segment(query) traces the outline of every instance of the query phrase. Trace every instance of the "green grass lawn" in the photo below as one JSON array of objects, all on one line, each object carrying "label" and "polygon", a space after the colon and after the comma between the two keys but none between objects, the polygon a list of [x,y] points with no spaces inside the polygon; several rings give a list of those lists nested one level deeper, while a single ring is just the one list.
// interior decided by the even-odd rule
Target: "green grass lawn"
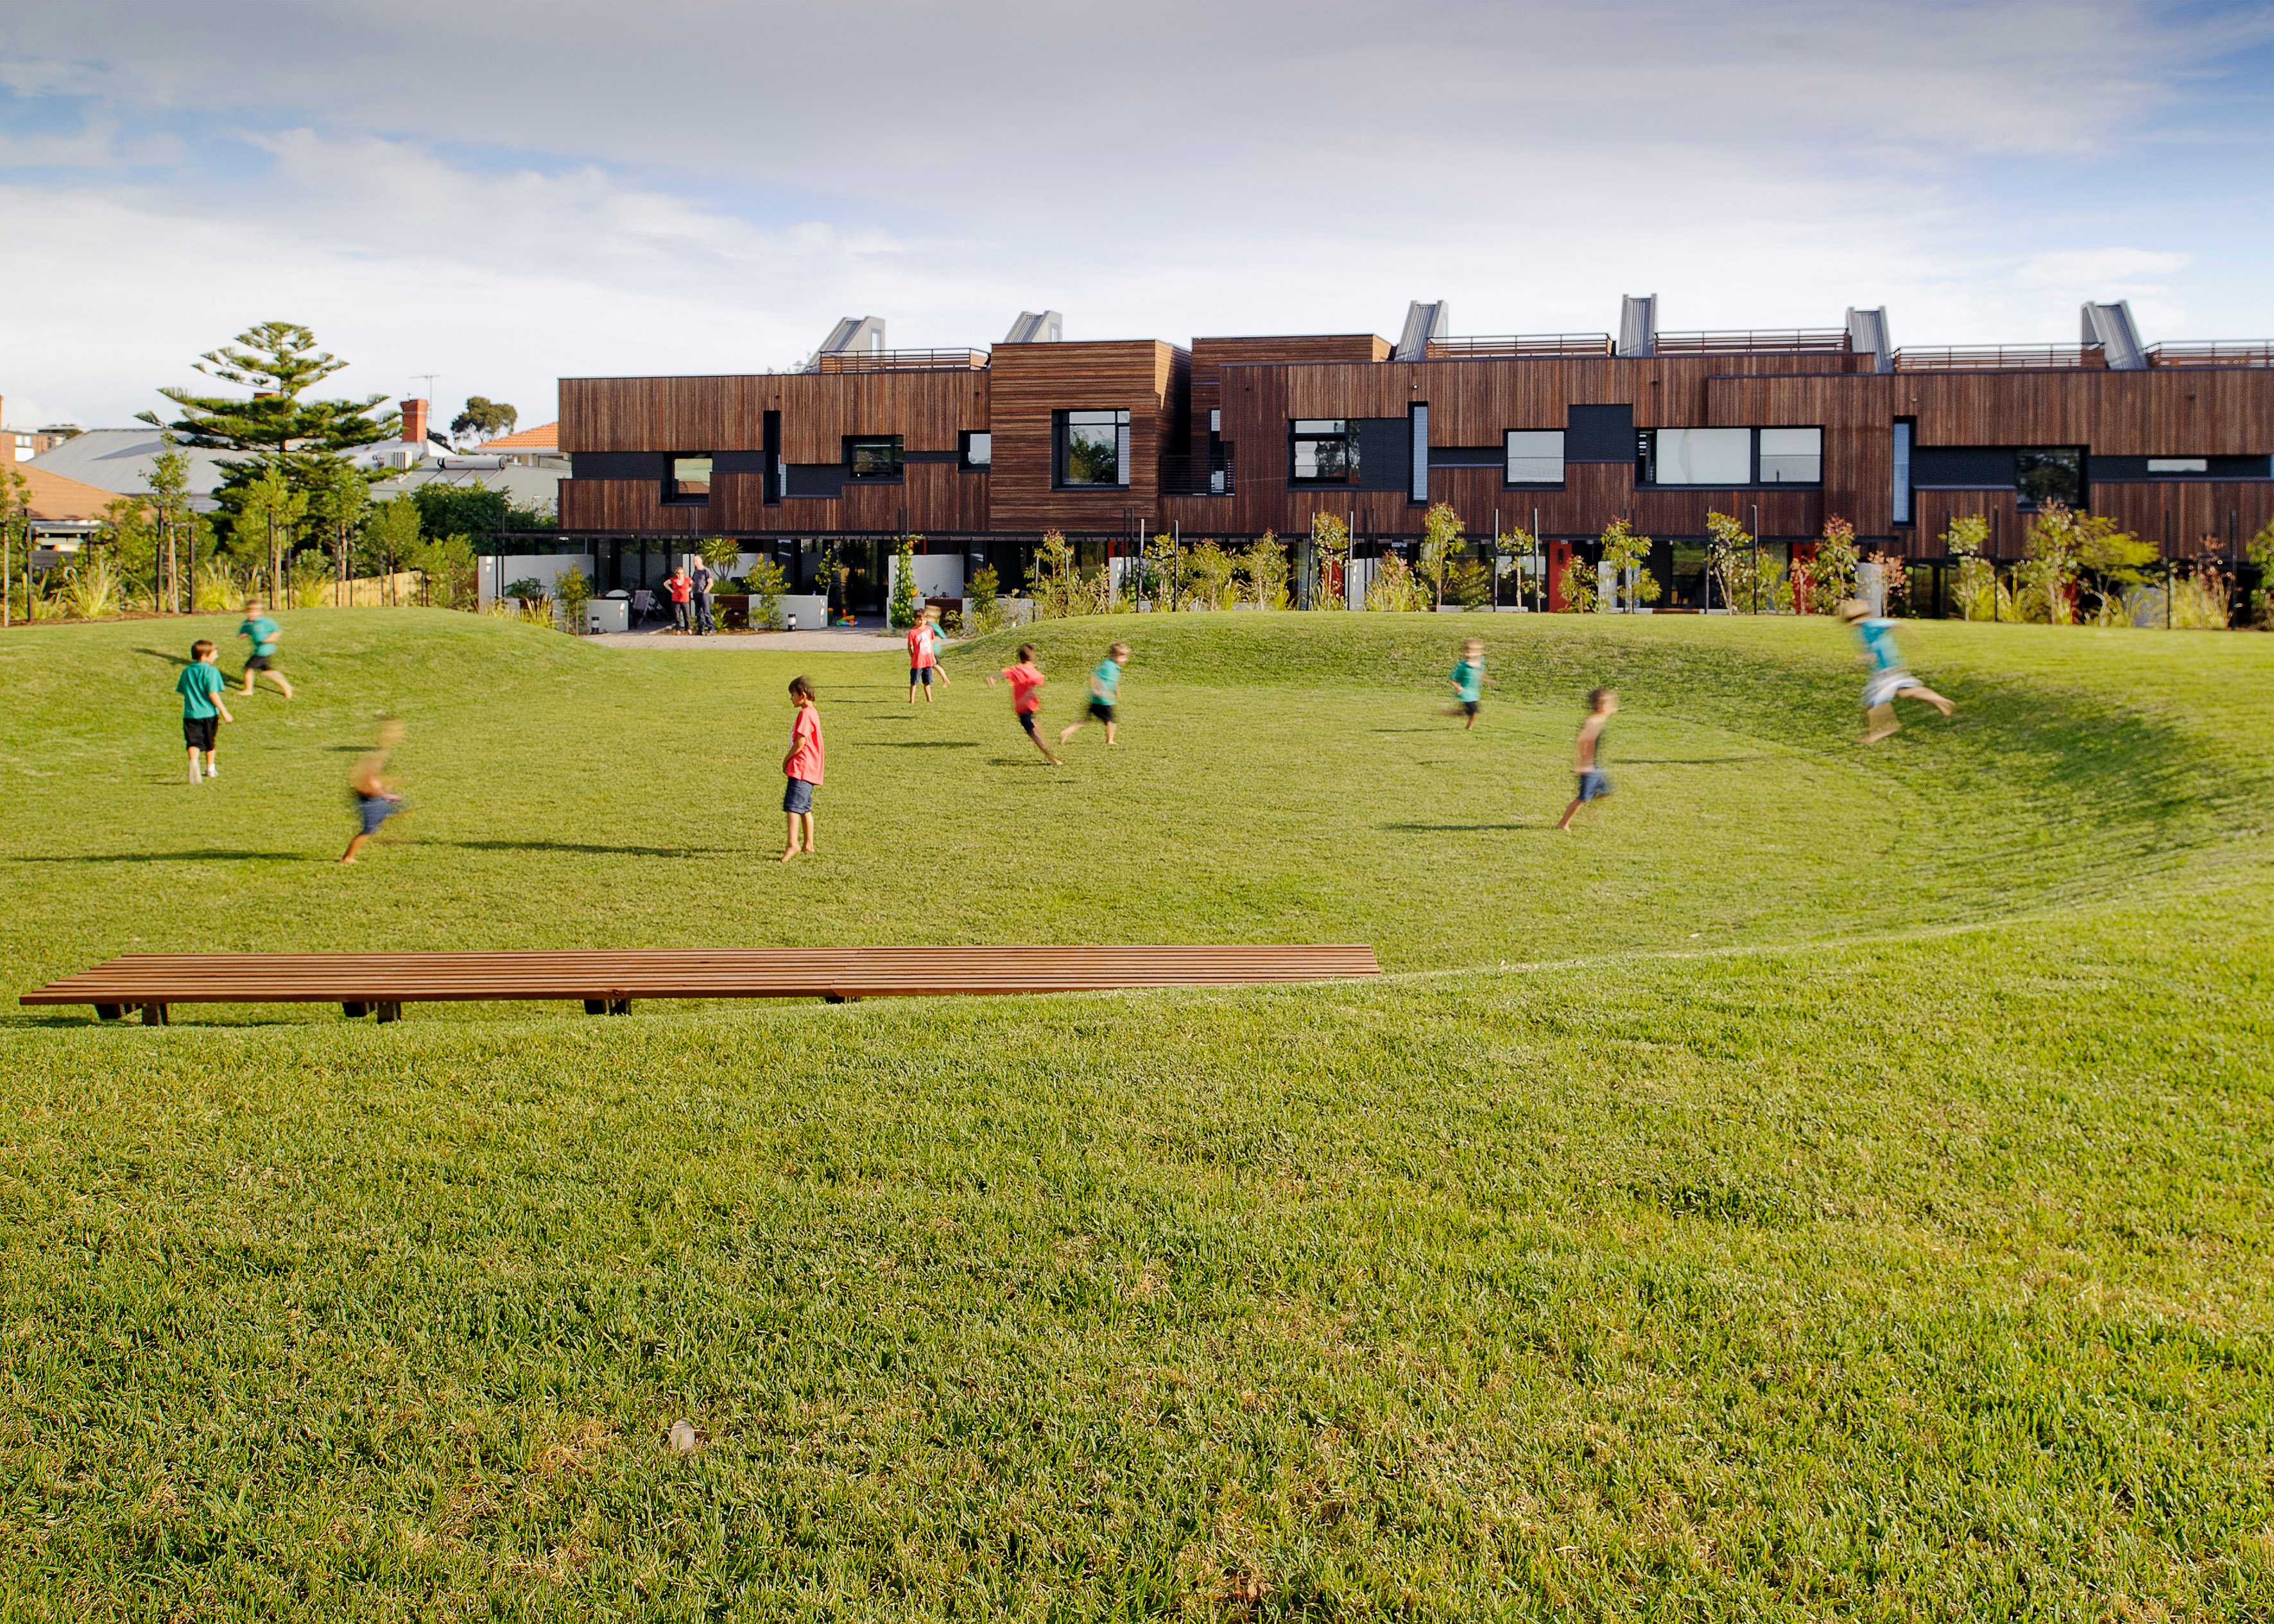
[{"label": "green grass lawn", "polygon": [[[190,637],[234,622],[28,628],[0,638],[0,1619],[112,1617],[2262,1617],[2274,1605],[2274,956],[2268,952],[2274,640],[2240,635],[1907,625],[1916,667],[1962,707],[1868,751],[1856,742],[1860,666],[1829,624],[1723,620],[1245,615],[1058,623],[1036,633],[1060,723],[1112,636],[1134,643],[1118,750],[1091,730],[1046,768],[984,681],[1005,641],[956,650],[939,703],[909,709],[897,656],[622,653],[471,616],[371,611],[290,615],[282,662],[301,695],[235,699],[216,784],[185,784],[170,683]],[[1391,976],[1371,986],[850,1005],[659,1005],[610,1021],[556,1006],[418,1006],[386,1030],[323,1009],[180,1007],[162,1032],[13,1005],[16,992],[122,950],[1235,940],[1373,942]],[[778,866],[785,681],[817,681],[831,743],[817,860]],[[404,837],[344,870],[345,772],[382,709],[406,718]],[[1607,756],[1618,793],[1558,836],[1582,695],[1598,681],[1623,693]],[[1440,716],[1457,637],[1484,624],[1495,685],[1474,733]]]}]

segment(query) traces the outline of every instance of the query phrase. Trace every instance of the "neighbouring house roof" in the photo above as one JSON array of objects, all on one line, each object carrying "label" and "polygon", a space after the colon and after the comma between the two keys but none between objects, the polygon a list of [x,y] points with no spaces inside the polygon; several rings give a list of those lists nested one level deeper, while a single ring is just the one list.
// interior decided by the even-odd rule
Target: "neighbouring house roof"
[{"label": "neighbouring house roof", "polygon": [[232,454],[189,447],[169,447],[157,430],[145,426],[91,429],[47,450],[19,470],[38,470],[116,494],[147,495],[149,477],[158,456],[169,449],[179,450],[188,460],[188,489],[195,509],[210,511],[213,494],[226,476]]},{"label": "neighbouring house roof", "polygon": [[99,520],[108,505],[118,500],[121,493],[60,475],[34,462],[16,464],[15,471],[26,481],[26,498],[31,516],[37,521]]},{"label": "neighbouring house roof", "polygon": [[558,423],[554,421],[482,442],[478,448],[481,454],[538,451],[550,452],[557,451],[559,443]]},{"label": "neighbouring house roof", "polygon": [[502,491],[515,506],[557,513],[558,486],[568,470],[558,467],[531,466],[511,462],[488,466],[486,458],[478,454],[468,457],[432,462],[374,483],[370,492],[373,501],[383,501],[433,484]]}]

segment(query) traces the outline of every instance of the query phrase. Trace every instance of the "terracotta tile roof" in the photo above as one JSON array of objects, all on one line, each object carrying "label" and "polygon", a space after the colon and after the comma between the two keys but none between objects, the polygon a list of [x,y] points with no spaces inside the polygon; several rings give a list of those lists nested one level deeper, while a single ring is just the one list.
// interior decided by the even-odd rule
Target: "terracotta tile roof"
[{"label": "terracotta tile roof", "polygon": [[558,447],[558,423],[554,421],[483,442],[476,449],[479,454],[522,450],[553,450]]},{"label": "terracotta tile roof", "polygon": [[26,495],[32,517],[51,521],[100,518],[108,504],[121,499],[117,493],[41,469],[33,463],[17,463],[14,470],[26,481]]}]

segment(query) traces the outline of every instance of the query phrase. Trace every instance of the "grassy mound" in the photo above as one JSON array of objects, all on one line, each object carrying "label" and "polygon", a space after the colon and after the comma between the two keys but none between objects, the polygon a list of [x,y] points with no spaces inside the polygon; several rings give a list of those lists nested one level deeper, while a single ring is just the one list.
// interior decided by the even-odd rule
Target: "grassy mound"
[{"label": "grassy mound", "polygon": [[[216,786],[178,785],[165,628],[40,628],[0,641],[19,726],[0,735],[0,933],[11,990],[127,946],[1366,938],[1404,975],[1374,986],[825,1008],[697,1006],[598,1022],[552,1010],[423,1011],[385,1032],[321,1011],[194,1011],[162,1033],[0,1012],[0,1594],[26,1616],[1357,1616],[2245,1615],[2274,1584],[2274,1230],[2263,718],[2274,706],[2274,645],[2249,638],[1909,627],[1917,668],[1964,708],[1867,753],[1855,743],[1856,669],[1831,628],[1786,622],[1486,620],[1496,687],[1475,734],[1435,715],[1462,619],[1218,617],[1061,624],[1036,632],[1061,720],[1103,642],[1134,641],[1121,749],[1087,735],[1051,772],[980,680],[1013,639],[957,650],[941,703],[910,712],[894,656],[628,655],[460,616],[344,613],[287,621],[297,701],[246,700]],[[346,755],[382,706],[405,715],[416,837],[341,872]],[[818,861],[773,866],[786,678],[819,680],[832,747]],[[1580,692],[1616,684],[1613,799],[1579,836],[1554,837]],[[703,1436],[683,1458],[663,1443],[681,1416]]]}]

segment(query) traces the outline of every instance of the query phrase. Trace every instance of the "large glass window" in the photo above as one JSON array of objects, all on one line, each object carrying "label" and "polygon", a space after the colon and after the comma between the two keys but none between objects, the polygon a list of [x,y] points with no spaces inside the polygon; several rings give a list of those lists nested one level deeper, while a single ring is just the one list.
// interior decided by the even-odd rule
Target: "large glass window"
[{"label": "large glass window", "polygon": [[1060,412],[1058,454],[1058,485],[1067,487],[1120,486],[1128,483],[1130,413],[1126,410],[1086,410]]},{"label": "large glass window", "polygon": [[904,464],[903,440],[901,436],[847,437],[845,441],[845,467],[847,478],[855,480],[897,480],[902,478]]},{"label": "large glass window", "polygon": [[968,469],[983,469],[991,467],[991,432],[967,431],[962,434],[961,465]]},{"label": "large glass window", "polygon": [[2082,497],[2082,451],[2076,447],[2040,447],[2022,449],[2015,452],[2018,505],[2026,509],[2055,500],[2073,507],[2081,505]]},{"label": "large glass window", "polygon": [[1912,474],[1911,457],[1915,425],[1908,420],[1895,422],[1893,427],[1891,507],[1892,522],[1897,524],[1912,523]]},{"label": "large glass window", "polygon": [[1416,402],[1409,408],[1411,449],[1409,500],[1415,503],[1426,503],[1429,499],[1429,452],[1430,448],[1429,409],[1426,402]]},{"label": "large glass window", "polygon": [[1564,432],[1561,431],[1533,431],[1512,430],[1505,433],[1506,482],[1510,484],[1561,484],[1564,477]]},{"label": "large glass window", "polygon": [[665,492],[665,501],[695,504],[706,503],[711,491],[714,459],[710,455],[673,456]]},{"label": "large glass window", "polygon": [[2151,457],[2146,458],[2146,471],[2150,474],[2203,474],[2210,469],[2208,457]]},{"label": "large glass window", "polygon": [[1359,467],[1359,444],[1356,422],[1346,419],[1298,419],[1292,425],[1292,479],[1297,484],[1347,484],[1356,477]]},{"label": "large glass window", "polygon": [[1822,475],[1822,431],[1818,428],[1763,428],[1758,431],[1759,475],[1760,483],[1820,483]]},{"label": "large glass window", "polygon": [[1752,429],[1660,429],[1654,432],[1654,482],[1661,485],[1745,485],[1752,484]]}]

